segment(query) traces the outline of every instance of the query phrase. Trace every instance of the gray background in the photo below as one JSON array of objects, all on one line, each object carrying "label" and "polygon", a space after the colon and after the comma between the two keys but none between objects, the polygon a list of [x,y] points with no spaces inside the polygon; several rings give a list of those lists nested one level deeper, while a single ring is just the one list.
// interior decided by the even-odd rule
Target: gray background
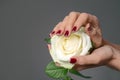
[{"label": "gray background", "polygon": [[[44,72],[45,66],[50,62],[51,58],[47,49],[47,46],[45,42],[44,43],[44,38],[48,37],[48,35],[51,31],[54,26],[55,25],[65,17],[70,11],[74,11],[87,12],[95,15],[99,18],[104,38],[105,38],[110,41],[117,44],[120,44],[120,19],[119,21],[120,15],[120,1],[118,0],[0,0],[0,80],[53,80],[48,78]],[[119,72],[104,66],[92,69],[85,70],[80,73],[82,73],[88,75],[93,76],[93,78],[88,80],[120,80],[120,74]],[[75,80],[85,80],[87,79],[80,78],[73,76]]]}]

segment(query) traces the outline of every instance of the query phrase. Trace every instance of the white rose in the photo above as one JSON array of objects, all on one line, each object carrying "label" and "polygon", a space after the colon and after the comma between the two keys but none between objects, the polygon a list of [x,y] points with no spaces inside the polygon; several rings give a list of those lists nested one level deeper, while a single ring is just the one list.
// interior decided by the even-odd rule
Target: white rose
[{"label": "white rose", "polygon": [[73,33],[68,37],[62,36],[64,35],[60,36],[54,35],[51,39],[51,46],[50,53],[54,61],[55,62],[59,63],[59,66],[70,69],[75,65],[70,63],[70,58],[73,56],[87,55],[89,52],[87,52],[91,49],[89,48],[92,48],[92,44],[89,36],[84,32],[84,28],[83,27],[78,31]]}]

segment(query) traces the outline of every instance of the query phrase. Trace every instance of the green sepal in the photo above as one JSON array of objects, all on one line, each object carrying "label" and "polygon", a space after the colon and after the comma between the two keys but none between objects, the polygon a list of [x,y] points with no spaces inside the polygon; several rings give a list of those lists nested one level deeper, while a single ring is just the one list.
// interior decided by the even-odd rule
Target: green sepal
[{"label": "green sepal", "polygon": [[69,72],[75,75],[85,78],[93,78],[90,76],[86,76],[80,73],[76,70],[74,69],[70,69]]},{"label": "green sepal", "polygon": [[91,47],[88,52],[91,53],[92,53],[94,49],[95,48]]},{"label": "green sepal", "polygon": [[47,66],[45,70],[46,74],[51,78],[57,79],[62,78],[67,76],[68,70],[69,69],[64,69],[66,68],[56,66],[54,62],[52,62],[54,61],[50,62]]},{"label": "green sepal", "polygon": [[92,47],[90,48],[88,52],[91,53],[94,51],[95,47],[95,45],[91,39],[91,41]]},{"label": "green sepal", "polygon": [[44,39],[49,45],[51,42],[51,38],[46,38]]}]

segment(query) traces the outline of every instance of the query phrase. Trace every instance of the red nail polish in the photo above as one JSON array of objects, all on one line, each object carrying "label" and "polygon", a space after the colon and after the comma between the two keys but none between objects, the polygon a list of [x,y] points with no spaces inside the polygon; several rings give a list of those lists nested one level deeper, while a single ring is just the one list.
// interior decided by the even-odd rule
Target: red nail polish
[{"label": "red nail polish", "polygon": [[55,32],[56,31],[52,31],[51,34],[54,34]]},{"label": "red nail polish", "polygon": [[60,34],[61,32],[61,30],[58,30],[56,34]]},{"label": "red nail polish", "polygon": [[69,31],[67,30],[64,35],[64,36],[68,36],[69,35]]},{"label": "red nail polish", "polygon": [[77,60],[75,58],[71,58],[70,61],[70,63],[74,64],[74,62],[75,64]]},{"label": "red nail polish", "polygon": [[72,30],[73,31],[75,32],[77,28],[75,25]]},{"label": "red nail polish", "polygon": [[89,26],[88,31],[92,31],[92,27],[90,27]]}]

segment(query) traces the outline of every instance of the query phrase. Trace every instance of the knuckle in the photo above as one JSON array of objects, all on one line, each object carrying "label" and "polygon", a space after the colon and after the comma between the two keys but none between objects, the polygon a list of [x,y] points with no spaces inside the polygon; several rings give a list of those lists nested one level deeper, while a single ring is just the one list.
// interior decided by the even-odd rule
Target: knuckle
[{"label": "knuckle", "polygon": [[97,22],[98,20],[98,19],[94,14],[93,17]]},{"label": "knuckle", "polygon": [[68,16],[65,16],[62,22],[67,21],[68,20]]},{"label": "knuckle", "polygon": [[69,16],[65,16],[63,20],[63,21],[67,19],[68,17]]},{"label": "knuckle", "polygon": [[62,22],[58,22],[58,25],[57,23],[56,27],[60,25]]},{"label": "knuckle", "polygon": [[70,15],[76,15],[78,13],[74,11],[73,11],[68,14]]},{"label": "knuckle", "polygon": [[97,19],[97,18],[94,14],[93,17]]},{"label": "knuckle", "polygon": [[84,12],[80,14],[83,16],[84,16],[88,17],[89,15],[90,14]]},{"label": "knuckle", "polygon": [[57,30],[58,29],[61,24],[62,26],[62,22],[60,22],[55,25],[54,30]]}]

